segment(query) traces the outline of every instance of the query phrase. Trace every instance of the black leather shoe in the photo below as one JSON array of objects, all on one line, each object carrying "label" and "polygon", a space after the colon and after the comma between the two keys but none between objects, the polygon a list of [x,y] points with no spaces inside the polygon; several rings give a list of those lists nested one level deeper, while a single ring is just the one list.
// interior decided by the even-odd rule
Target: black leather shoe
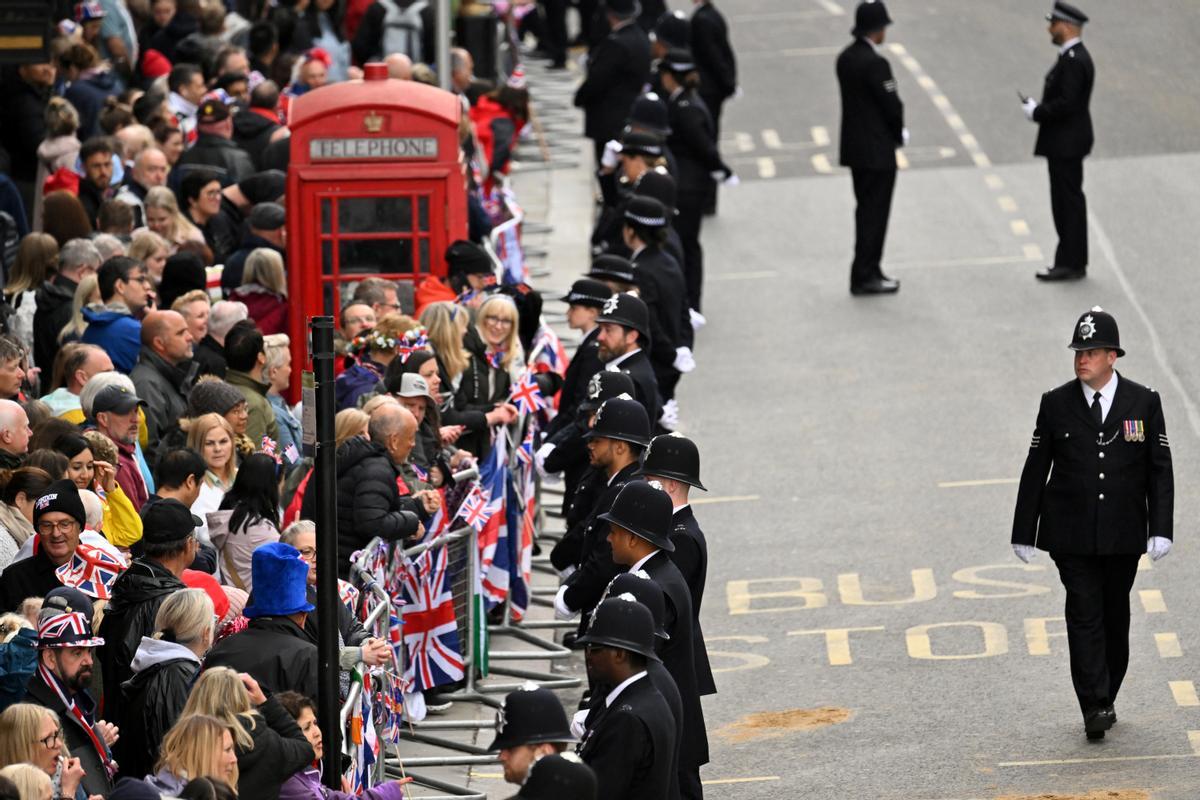
[{"label": "black leather shoe", "polygon": [[1085,716],[1085,730],[1089,740],[1100,739],[1104,737],[1104,732],[1112,728],[1115,723],[1115,712],[1110,707],[1089,711]]},{"label": "black leather shoe", "polygon": [[1086,731],[1086,737],[1088,741],[1094,741],[1103,740],[1105,737],[1105,731],[1101,730],[1101,731]]},{"label": "black leather shoe", "polygon": [[1115,713],[1115,709],[1113,705],[1110,704],[1107,709],[1108,713],[1112,716],[1112,724],[1114,727],[1117,722],[1117,717]]},{"label": "black leather shoe", "polygon": [[1055,266],[1051,266],[1036,273],[1036,277],[1038,280],[1051,282],[1056,281],[1062,281],[1079,280],[1086,277],[1086,270]]},{"label": "black leather shoe", "polygon": [[860,284],[852,285],[850,290],[852,295],[858,296],[863,295],[869,295],[890,294],[898,292],[899,288],[899,281],[885,278],[875,278]]}]

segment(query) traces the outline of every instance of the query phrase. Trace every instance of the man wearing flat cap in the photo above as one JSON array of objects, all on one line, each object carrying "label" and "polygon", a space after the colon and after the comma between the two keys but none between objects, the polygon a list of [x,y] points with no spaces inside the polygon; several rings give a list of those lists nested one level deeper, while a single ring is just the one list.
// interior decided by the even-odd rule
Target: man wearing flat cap
[{"label": "man wearing flat cap", "polygon": [[883,2],[868,0],[858,5],[851,34],[856,38],[838,57],[836,69],[841,93],[840,164],[851,169],[856,204],[855,219],[855,249],[850,278],[850,290],[853,295],[894,294],[899,288],[899,282],[885,276],[880,267],[897,170],[895,150],[906,143],[903,108],[889,63],[880,52],[886,28],[892,21]]},{"label": "man wearing flat cap", "polygon": [[1115,318],[1097,306],[1084,313],[1076,322],[1071,343],[1076,378],[1043,395],[1018,491],[1011,541],[1018,558],[1029,563],[1038,549],[1048,551],[1066,591],[1065,615],[1072,679],[1089,740],[1100,740],[1116,721],[1114,704],[1128,665],[1130,611],[1129,596],[1142,553],[1157,561],[1170,551],[1173,537],[1173,478],[1171,454],[1159,394],[1114,371],[1115,360],[1124,355]]},{"label": "man wearing flat cap", "polygon": [[1086,198],[1083,191],[1083,159],[1091,152],[1094,136],[1089,106],[1094,80],[1094,64],[1081,39],[1082,28],[1089,18],[1076,7],[1064,2],[1055,2],[1052,11],[1046,17],[1052,42],[1059,50],[1057,62],[1046,76],[1041,102],[1023,96],[1022,105],[1027,118],[1039,126],[1034,154],[1048,159],[1052,213],[1059,240],[1052,266],[1035,274],[1042,281],[1076,280],[1085,277],[1088,261]]}]

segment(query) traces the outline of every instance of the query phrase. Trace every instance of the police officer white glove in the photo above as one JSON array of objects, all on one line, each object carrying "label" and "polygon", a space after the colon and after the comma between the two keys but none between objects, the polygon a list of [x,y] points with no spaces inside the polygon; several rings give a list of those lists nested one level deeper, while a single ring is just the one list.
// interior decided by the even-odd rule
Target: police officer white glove
[{"label": "police officer white glove", "polygon": [[1157,561],[1168,554],[1172,547],[1172,540],[1164,537],[1153,536],[1149,538],[1147,551],[1153,561]]},{"label": "police officer white glove", "polygon": [[618,164],[618,154],[621,150],[621,144],[616,140],[609,140],[605,145],[600,162],[602,167],[610,170],[615,169]]},{"label": "police officer white glove", "polygon": [[740,100],[744,97],[745,93],[742,87],[740,85],[736,87],[734,92],[730,99],[734,101]]},{"label": "police officer white glove", "polygon": [[585,723],[590,709],[583,709],[576,712],[573,716],[570,725],[571,733],[577,738],[582,738],[586,730]]},{"label": "police officer white glove", "polygon": [[908,127],[902,127],[902,146],[907,146],[910,141],[910,133]]},{"label": "police officer white glove", "polygon": [[673,367],[680,372],[686,374],[694,370],[696,365],[693,354],[690,348],[683,346],[675,348],[676,355],[673,363]]},{"label": "police officer white glove", "polygon": [[1038,105],[1038,102],[1032,98],[1026,98],[1022,103],[1022,107],[1026,117],[1028,120],[1033,121],[1034,117],[1034,112]]},{"label": "police officer white glove", "polygon": [[542,445],[535,453],[534,459],[538,472],[541,477],[545,478],[551,473],[547,473],[544,463],[546,459],[552,453],[556,446],[552,443],[547,442]]},{"label": "police officer white glove", "polygon": [[1013,544],[1012,546],[1015,554],[1021,561],[1027,564],[1030,563],[1036,553],[1036,549],[1034,546],[1022,544]]},{"label": "police officer white glove", "polygon": [[560,620],[566,620],[574,618],[579,613],[571,609],[566,605],[564,597],[566,590],[569,588],[565,585],[560,587],[554,599],[555,617]]}]

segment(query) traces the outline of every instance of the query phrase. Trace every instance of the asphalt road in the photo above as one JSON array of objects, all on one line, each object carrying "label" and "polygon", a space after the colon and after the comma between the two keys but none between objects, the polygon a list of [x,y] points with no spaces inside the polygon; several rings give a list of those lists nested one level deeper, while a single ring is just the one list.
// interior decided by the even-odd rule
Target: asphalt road
[{"label": "asphalt road", "polygon": [[[703,621],[721,692],[705,702],[713,759],[703,772],[709,795],[736,798],[860,798],[932,800],[1065,795],[1128,789],[1122,798],[1182,799],[1200,796],[1200,704],[1194,684],[1199,642],[1196,532],[1200,389],[1194,223],[1199,215],[1200,93],[1195,91],[1200,8],[1183,0],[1159,0],[1150,6],[1107,0],[1084,3],[1093,21],[1084,34],[1097,65],[1095,154],[1085,163],[1092,255],[1088,281],[1046,286],[1032,279],[1055,247],[1044,164],[1031,156],[1035,129],[1021,114],[1015,91],[1037,94],[1054,57],[1039,2],[892,2],[888,47],[913,138],[897,187],[884,269],[904,282],[895,298],[850,298],[847,289],[853,234],[850,175],[837,167],[838,103],[833,64],[853,22],[848,0],[725,0],[741,62],[745,98],[726,107],[724,147],[744,182],[723,192],[720,216],[705,223],[707,326],[697,338],[698,369],[680,384],[681,417],[702,448],[708,502],[695,508],[710,542],[709,576]],[[1127,356],[1117,368],[1161,392],[1175,461],[1177,549],[1139,575],[1132,600],[1131,669],[1116,707],[1121,721],[1101,744],[1087,744],[1070,683],[1058,577],[1044,553],[1026,568],[1015,559],[1008,544],[1015,490],[1041,393],[1072,377],[1068,343],[1076,316],[1096,303],[1117,315]]]}]

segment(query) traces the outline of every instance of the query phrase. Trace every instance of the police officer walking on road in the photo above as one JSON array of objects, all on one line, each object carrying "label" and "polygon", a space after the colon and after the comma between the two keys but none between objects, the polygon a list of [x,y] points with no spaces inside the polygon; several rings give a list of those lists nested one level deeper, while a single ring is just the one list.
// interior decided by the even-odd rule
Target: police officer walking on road
[{"label": "police officer walking on road", "polygon": [[1046,157],[1049,171],[1052,213],[1059,240],[1053,265],[1036,273],[1037,279],[1045,281],[1077,280],[1085,277],[1088,259],[1086,198],[1083,191],[1083,160],[1091,151],[1094,139],[1089,103],[1094,81],[1094,67],[1089,53],[1080,38],[1083,26],[1089,19],[1079,9],[1065,2],[1056,2],[1047,17],[1052,42],[1060,48],[1057,61],[1046,77],[1041,103],[1022,95],[1022,105],[1027,118],[1039,125],[1034,154]]},{"label": "police officer walking on road", "polygon": [[1089,740],[1100,740],[1116,721],[1114,703],[1128,665],[1130,612],[1129,595],[1142,553],[1156,560],[1170,552],[1173,534],[1173,477],[1171,456],[1159,394],[1115,372],[1115,360],[1124,355],[1115,318],[1097,306],[1078,318],[1072,342],[1076,378],[1043,395],[1028,456],[1020,480],[1011,539],[1016,556],[1028,563],[1038,549],[1050,552],[1066,592],[1065,614],[1072,678]]},{"label": "police officer walking on road", "polygon": [[903,123],[903,109],[889,63],[878,50],[885,38],[885,28],[892,23],[884,3],[868,0],[857,7],[855,26],[851,32],[855,39],[837,58],[837,73],[841,96],[840,164],[851,169],[856,202],[855,223],[856,230],[855,253],[851,271],[850,289],[853,296],[896,293],[900,282],[884,275],[880,267],[897,170],[895,150],[906,143],[907,133]]}]

